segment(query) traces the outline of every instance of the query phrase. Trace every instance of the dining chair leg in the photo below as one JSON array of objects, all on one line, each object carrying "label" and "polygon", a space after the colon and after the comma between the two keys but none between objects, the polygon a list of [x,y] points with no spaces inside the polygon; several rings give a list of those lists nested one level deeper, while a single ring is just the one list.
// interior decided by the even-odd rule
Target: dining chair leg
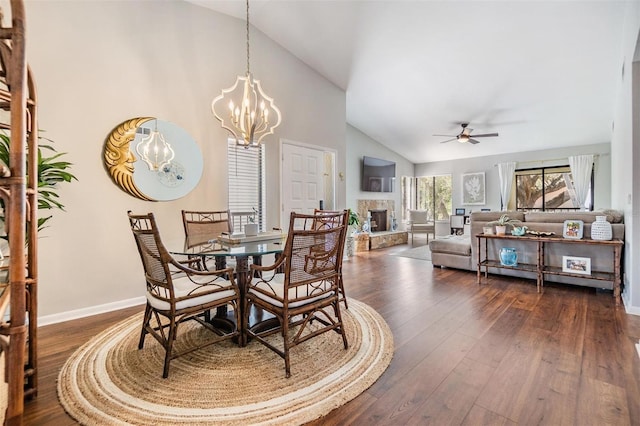
[{"label": "dining chair leg", "polygon": [[285,319],[282,323],[282,327],[284,347],[284,351],[285,370],[286,378],[289,378],[291,375],[290,369],[289,344],[288,334],[289,321]]},{"label": "dining chair leg", "polygon": [[342,276],[341,272],[338,278],[338,289],[339,297],[340,295],[343,297],[338,299],[344,302],[345,309],[348,309],[348,304]]},{"label": "dining chair leg", "polygon": [[175,319],[172,317],[170,320],[169,329],[169,333],[165,342],[165,357],[163,373],[163,378],[167,378],[169,373],[169,367],[171,359],[172,351],[173,344],[177,333],[177,329]]},{"label": "dining chair leg", "polygon": [[346,333],[344,328],[344,324],[342,320],[342,317],[339,305],[339,301],[338,300],[335,304],[335,310],[337,319],[340,325],[340,331],[342,338],[345,350],[348,349],[348,342],[346,337]]},{"label": "dining chair leg", "polygon": [[151,307],[147,302],[146,306],[145,311],[140,337],[138,348],[138,349],[142,349],[144,344],[144,341],[147,333],[147,327],[149,324],[152,314]]}]

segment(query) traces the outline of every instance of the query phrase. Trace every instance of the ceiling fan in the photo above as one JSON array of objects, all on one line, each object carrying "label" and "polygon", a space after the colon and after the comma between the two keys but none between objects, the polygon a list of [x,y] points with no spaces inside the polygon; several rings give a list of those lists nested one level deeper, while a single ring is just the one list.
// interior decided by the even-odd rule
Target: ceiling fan
[{"label": "ceiling fan", "polygon": [[432,136],[439,136],[448,137],[452,138],[441,142],[442,143],[446,143],[455,140],[457,140],[462,143],[467,143],[476,144],[480,142],[474,138],[485,137],[496,137],[500,135],[497,133],[491,133],[471,135],[472,129],[467,127],[469,123],[461,123],[462,131],[457,135],[447,135],[435,134]]}]

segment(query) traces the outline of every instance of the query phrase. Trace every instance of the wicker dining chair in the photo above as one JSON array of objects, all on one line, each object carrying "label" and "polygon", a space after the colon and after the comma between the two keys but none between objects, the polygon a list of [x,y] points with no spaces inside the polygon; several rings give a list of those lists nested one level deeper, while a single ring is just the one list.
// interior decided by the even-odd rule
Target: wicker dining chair
[{"label": "wicker dining chair", "polygon": [[[326,217],[342,221],[344,225],[320,229],[316,229],[316,216],[291,213],[288,235],[284,250],[272,266],[251,265],[251,270],[259,275],[253,277],[245,294],[243,322],[243,329],[247,335],[242,338],[245,344],[249,338],[254,338],[266,346],[284,359],[286,377],[291,377],[290,354],[291,348],[321,334],[332,330],[341,335],[344,348],[349,348],[339,305],[339,277],[342,261],[342,253],[346,231],[347,211]],[[249,328],[250,306],[255,306],[274,315],[277,325],[271,328],[257,326]],[[276,335],[282,337],[282,345],[278,344]],[[279,267],[284,267],[284,273],[278,273]],[[342,219],[331,217],[343,215]]]},{"label": "wicker dining chair", "polygon": [[193,211],[183,210],[181,211],[185,235],[192,242],[196,243],[201,242],[205,242],[218,236],[224,232],[231,233],[232,229],[230,219],[230,214],[228,210],[220,211]]},{"label": "wicker dining chair", "polygon": [[[236,326],[228,330],[217,327],[204,319],[212,309],[232,305],[235,316],[236,324],[240,324],[239,305],[239,290],[234,280],[231,268],[212,271],[205,271],[194,268],[201,259],[189,259],[181,262],[173,258],[162,243],[153,214],[137,215],[128,212],[129,221],[144,268],[146,283],[146,296],[147,300],[138,349],[143,348],[146,335],[151,334],[165,349],[163,377],[168,377],[170,360],[226,339],[240,335]],[[174,345],[177,338],[178,326],[190,320],[195,320],[212,332],[213,337],[200,341],[194,346],[175,352]]]},{"label": "wicker dining chair", "polygon": [[[347,214],[345,223],[343,214],[345,210],[341,211],[334,211],[315,209],[314,214],[316,217],[313,225],[314,229],[328,229],[332,227],[346,225],[348,231],[348,221],[350,210],[346,210]],[[339,283],[340,301],[344,302],[345,309],[348,309],[348,304],[344,287],[342,272],[340,268],[339,275]],[[343,256],[344,250],[344,244],[343,244],[340,255]]]},{"label": "wicker dining chair", "polygon": [[[229,210],[219,211],[197,211],[181,210],[184,231],[188,246],[196,246],[209,241],[219,236],[223,233],[231,233],[232,229]],[[227,259],[224,257],[216,257],[216,264],[215,269],[222,269],[228,266],[234,267],[233,264],[226,265]],[[201,258],[203,268],[208,269],[209,267],[206,263],[207,258],[203,255]]]}]

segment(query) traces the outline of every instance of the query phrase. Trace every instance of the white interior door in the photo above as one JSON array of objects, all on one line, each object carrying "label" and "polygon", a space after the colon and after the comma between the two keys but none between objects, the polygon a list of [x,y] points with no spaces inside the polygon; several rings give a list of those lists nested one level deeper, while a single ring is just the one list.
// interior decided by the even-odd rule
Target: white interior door
[{"label": "white interior door", "polygon": [[283,229],[287,229],[290,212],[294,211],[300,213],[313,213],[315,209],[319,207],[319,202],[323,199],[324,189],[324,150],[286,143],[282,144],[282,200],[281,225]]}]

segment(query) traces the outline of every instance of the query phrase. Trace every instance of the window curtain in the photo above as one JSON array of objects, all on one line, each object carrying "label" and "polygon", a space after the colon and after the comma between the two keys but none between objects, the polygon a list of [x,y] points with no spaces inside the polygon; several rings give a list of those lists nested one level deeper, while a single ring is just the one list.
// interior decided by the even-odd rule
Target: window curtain
[{"label": "window curtain", "polygon": [[573,183],[577,200],[581,209],[586,209],[585,204],[589,192],[594,156],[590,154],[586,155],[572,156],[568,157],[571,172],[573,179]]},{"label": "window curtain", "polygon": [[516,164],[515,162],[510,162],[508,163],[501,163],[497,165],[498,167],[500,183],[501,207],[502,211],[508,210],[508,203],[511,192],[515,172]]}]

